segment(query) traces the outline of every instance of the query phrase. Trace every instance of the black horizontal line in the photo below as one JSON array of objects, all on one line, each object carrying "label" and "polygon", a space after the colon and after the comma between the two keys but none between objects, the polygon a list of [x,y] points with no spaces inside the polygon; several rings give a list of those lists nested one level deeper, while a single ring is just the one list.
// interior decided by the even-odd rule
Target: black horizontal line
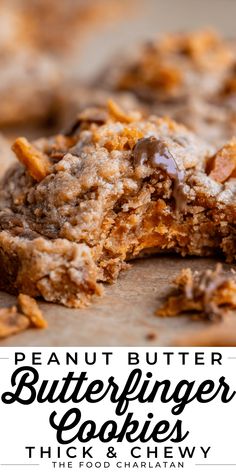
[{"label": "black horizontal line", "polygon": [[217,464],[219,463],[212,464],[207,463],[203,464],[195,464],[195,466],[236,466],[236,464]]},{"label": "black horizontal line", "polygon": [[0,357],[0,360],[9,360],[9,358]]},{"label": "black horizontal line", "polygon": [[41,464],[0,464],[2,466],[38,466]]}]

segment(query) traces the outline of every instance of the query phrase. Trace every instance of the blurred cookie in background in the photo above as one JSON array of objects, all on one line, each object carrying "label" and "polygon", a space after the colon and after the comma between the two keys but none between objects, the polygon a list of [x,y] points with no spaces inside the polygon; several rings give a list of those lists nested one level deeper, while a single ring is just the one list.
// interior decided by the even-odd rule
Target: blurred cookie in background
[{"label": "blurred cookie in background", "polygon": [[236,101],[233,97],[236,89],[234,79],[229,82],[236,69],[236,51],[234,42],[225,40],[212,30],[203,30],[192,33],[176,33],[165,35],[157,40],[141,45],[137,53],[120,60],[116,58],[112,64],[99,76],[98,81],[104,88],[116,91],[127,91],[133,94],[153,112],[159,115],[167,115],[183,123],[196,132],[202,137],[213,143],[218,145],[230,138],[236,133]]},{"label": "blurred cookie in background", "polygon": [[122,18],[129,8],[132,8],[133,0],[95,0],[69,0],[65,1],[51,0],[1,0],[0,5],[0,50],[15,49],[19,50],[23,47],[32,47],[39,51],[61,56],[77,52],[82,45],[81,41],[87,33],[91,34],[99,25],[103,27],[106,22],[115,21]]},{"label": "blurred cookie in background", "polygon": [[[9,133],[9,128],[21,126],[30,127],[46,127],[51,129],[61,123],[61,98],[65,83],[70,80],[70,76],[77,76],[79,68],[79,54],[86,35],[93,33],[96,25],[104,25],[106,21],[118,19],[125,9],[125,2],[116,0],[70,0],[66,1],[26,0],[2,0],[0,4],[0,71],[1,75],[0,88],[0,127]],[[68,64],[75,64],[69,68]]]},{"label": "blurred cookie in background", "polygon": [[30,125],[34,124],[44,124],[50,121],[56,120],[59,87],[63,79],[63,75],[57,66],[49,56],[36,52],[31,49],[23,49],[17,52],[12,51],[10,55],[4,54],[0,54],[0,69],[1,73],[0,90],[0,127],[7,127],[20,124]]},{"label": "blurred cookie in background", "polygon": [[97,27],[102,26],[107,22],[116,20],[122,17],[127,8],[133,3],[132,0],[101,0],[68,0],[64,1],[52,0],[21,0],[18,4],[19,13],[24,19],[26,23],[27,35],[36,48],[62,56],[77,52],[82,46],[81,42],[87,34],[91,34],[91,29],[96,30]]}]

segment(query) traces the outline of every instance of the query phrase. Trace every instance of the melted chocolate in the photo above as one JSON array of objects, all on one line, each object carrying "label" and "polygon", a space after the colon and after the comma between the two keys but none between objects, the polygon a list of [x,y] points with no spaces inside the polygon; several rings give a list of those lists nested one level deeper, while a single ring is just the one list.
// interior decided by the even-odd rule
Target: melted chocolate
[{"label": "melted chocolate", "polygon": [[175,199],[177,211],[178,210],[184,211],[186,204],[186,197],[183,190],[184,184],[184,179],[185,175],[184,171],[180,170],[173,156],[169,150],[165,142],[157,139],[153,136],[151,137],[139,139],[133,150],[134,164],[136,166],[147,164],[151,165],[153,168],[157,168],[163,171],[174,181],[173,194]]}]

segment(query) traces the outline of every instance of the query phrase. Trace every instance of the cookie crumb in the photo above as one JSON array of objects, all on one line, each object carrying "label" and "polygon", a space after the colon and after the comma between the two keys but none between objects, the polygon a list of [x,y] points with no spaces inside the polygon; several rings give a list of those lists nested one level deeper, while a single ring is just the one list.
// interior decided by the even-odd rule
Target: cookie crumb
[{"label": "cookie crumb", "polygon": [[48,325],[46,320],[44,318],[42,312],[38,306],[36,300],[29,296],[22,293],[18,295],[18,304],[23,314],[30,320],[31,324],[32,325],[37,328],[42,329],[47,328]]},{"label": "cookie crumb", "polygon": [[16,306],[11,306],[13,307],[4,308],[0,309],[0,339],[6,338],[10,336],[18,333],[27,329],[30,325],[30,320],[23,315],[24,314],[19,313]]},{"label": "cookie crumb", "polygon": [[171,317],[186,313],[193,314],[193,319],[205,320],[214,322],[219,321],[227,314],[230,309],[236,309],[236,278],[234,274],[228,275],[223,273],[222,264],[217,264],[214,270],[209,269],[199,272],[192,272],[191,269],[183,269],[173,282],[177,287],[175,293],[169,295],[167,300],[162,307],[157,310],[156,315],[163,317]]},{"label": "cookie crumb", "polygon": [[146,340],[149,341],[153,341],[157,339],[157,334],[154,332],[150,332],[146,334]]},{"label": "cookie crumb", "polygon": [[43,315],[37,304],[36,300],[31,297],[21,293],[18,297],[17,304],[10,307],[5,307],[0,309],[0,339],[6,338],[23,331],[31,327],[42,329],[47,328],[47,323],[43,316]]}]

